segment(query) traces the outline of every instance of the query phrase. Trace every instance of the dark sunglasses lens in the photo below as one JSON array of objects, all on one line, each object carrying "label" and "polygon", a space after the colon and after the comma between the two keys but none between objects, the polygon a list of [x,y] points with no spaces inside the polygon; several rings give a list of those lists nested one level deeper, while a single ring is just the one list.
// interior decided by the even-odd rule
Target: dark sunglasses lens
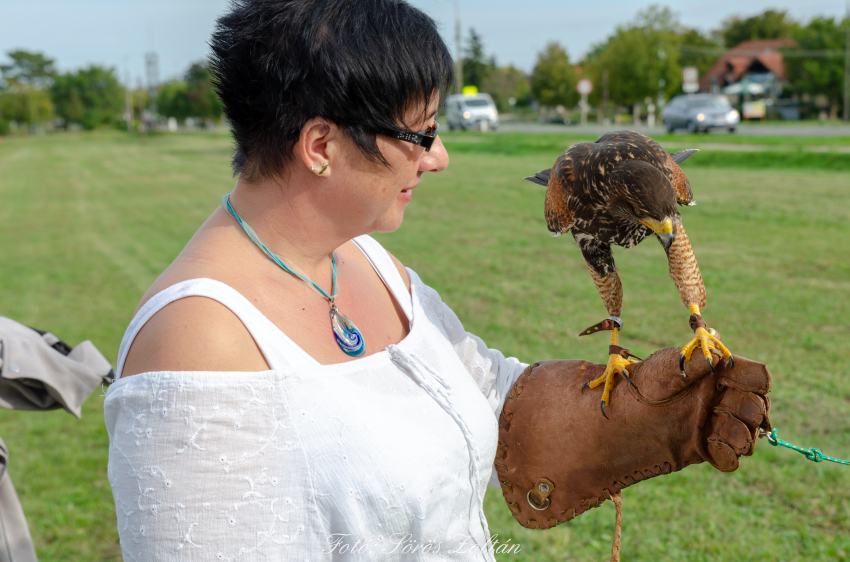
[{"label": "dark sunglasses lens", "polygon": [[435,133],[434,136],[423,136],[419,144],[424,147],[426,152],[429,151],[436,137]]}]

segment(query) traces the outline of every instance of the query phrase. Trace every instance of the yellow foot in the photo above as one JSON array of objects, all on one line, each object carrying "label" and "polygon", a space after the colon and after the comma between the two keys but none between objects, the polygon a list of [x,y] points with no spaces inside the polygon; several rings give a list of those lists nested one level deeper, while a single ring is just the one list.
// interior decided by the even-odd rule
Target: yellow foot
[{"label": "yellow foot", "polygon": [[714,368],[711,359],[710,349],[715,348],[722,352],[723,359],[727,361],[727,366],[731,369],[734,365],[734,360],[730,351],[722,344],[716,331],[707,329],[699,325],[694,331],[695,336],[681,351],[679,359],[679,363],[681,375],[686,377],[684,370],[684,363],[690,360],[692,353],[699,347],[700,347],[711,371],[714,372]]},{"label": "yellow foot", "polygon": [[602,376],[583,385],[581,390],[582,394],[586,388],[594,389],[604,383],[603,393],[601,403],[601,410],[604,417],[608,418],[605,412],[605,406],[609,403],[610,393],[614,384],[614,378],[619,372],[633,387],[635,386],[629,377],[625,367],[637,361],[625,358],[618,353],[610,354],[606,369]]}]

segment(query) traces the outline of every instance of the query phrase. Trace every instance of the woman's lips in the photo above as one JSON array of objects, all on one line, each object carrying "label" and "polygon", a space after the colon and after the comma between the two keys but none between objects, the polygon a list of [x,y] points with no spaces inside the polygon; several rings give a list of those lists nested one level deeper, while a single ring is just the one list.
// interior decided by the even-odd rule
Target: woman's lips
[{"label": "woman's lips", "polygon": [[415,186],[408,187],[404,189],[399,193],[398,198],[406,203],[410,201],[412,197],[412,190],[417,186],[413,185]]}]

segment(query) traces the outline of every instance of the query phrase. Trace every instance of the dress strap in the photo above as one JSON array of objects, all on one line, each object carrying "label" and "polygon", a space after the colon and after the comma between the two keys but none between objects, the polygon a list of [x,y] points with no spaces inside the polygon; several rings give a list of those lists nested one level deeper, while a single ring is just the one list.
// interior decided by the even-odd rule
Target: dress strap
[{"label": "dress strap", "polygon": [[407,316],[409,323],[413,323],[413,312],[411,295],[394,262],[387,251],[373,238],[368,235],[361,235],[352,240],[364,254]]},{"label": "dress strap", "polygon": [[317,366],[317,362],[277,327],[240,293],[225,283],[207,278],[198,278],[184,281],[171,286],[153,296],[136,314],[127,329],[121,343],[116,371],[116,378],[120,378],[128,351],[137,334],[150,318],[165,306],[177,300],[192,296],[203,296],[216,301],[227,307],[240,319],[259,347],[271,369],[281,369],[292,370],[297,368]]}]

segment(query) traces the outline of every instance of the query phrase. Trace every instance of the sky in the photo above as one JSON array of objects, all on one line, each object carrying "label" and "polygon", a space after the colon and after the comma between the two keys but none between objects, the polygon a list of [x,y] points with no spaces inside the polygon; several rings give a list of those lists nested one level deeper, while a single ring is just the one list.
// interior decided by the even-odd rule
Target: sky
[{"label": "sky", "polygon": [[[160,81],[181,76],[192,62],[203,59],[208,51],[207,43],[217,17],[226,10],[228,0],[0,0],[0,60],[5,60],[5,52],[16,49],[42,52],[55,60],[60,71],[70,71],[93,64],[115,67],[123,83],[128,76],[132,85],[141,83],[145,77],[144,52],[158,52]],[[595,44],[604,41],[618,25],[628,23],[638,11],[651,3],[619,0],[572,1],[568,0],[457,0],[460,4],[460,18],[465,38],[471,26],[482,37],[486,53],[495,55],[498,65],[511,64],[527,72],[532,69],[538,52],[550,41],[557,41],[566,47],[572,61],[576,61]],[[706,32],[719,26],[722,21],[732,15],[750,16],[770,8],[788,11],[794,19],[806,21],[815,16],[843,17],[849,0],[669,0],[658,2],[677,12],[683,24]],[[448,47],[454,52],[455,9],[450,0],[408,0],[437,20]]]}]

